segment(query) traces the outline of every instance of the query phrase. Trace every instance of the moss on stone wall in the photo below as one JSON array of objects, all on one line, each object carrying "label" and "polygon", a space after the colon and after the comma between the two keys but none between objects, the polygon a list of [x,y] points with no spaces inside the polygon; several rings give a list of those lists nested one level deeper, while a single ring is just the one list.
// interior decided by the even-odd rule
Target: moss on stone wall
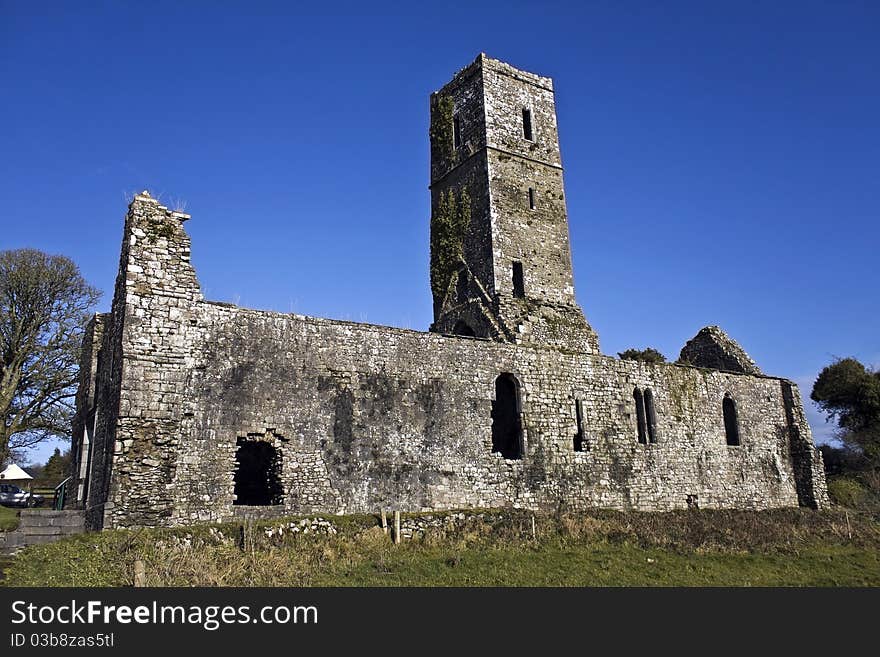
[{"label": "moss on stone wall", "polygon": [[155,242],[160,236],[170,240],[175,234],[174,226],[160,219],[150,219],[146,224],[147,229],[146,233],[151,242]]},{"label": "moss on stone wall", "polygon": [[435,304],[441,303],[452,276],[457,271],[464,259],[463,250],[464,239],[471,220],[471,199],[466,187],[461,190],[460,198],[456,200],[455,192],[451,189],[440,193],[436,210],[431,221],[431,265],[430,276],[432,292]]},{"label": "moss on stone wall", "polygon": [[454,148],[453,122],[454,102],[450,95],[441,95],[436,98],[436,103],[433,109],[429,131],[430,140],[435,151],[449,167],[453,162],[455,153]]}]

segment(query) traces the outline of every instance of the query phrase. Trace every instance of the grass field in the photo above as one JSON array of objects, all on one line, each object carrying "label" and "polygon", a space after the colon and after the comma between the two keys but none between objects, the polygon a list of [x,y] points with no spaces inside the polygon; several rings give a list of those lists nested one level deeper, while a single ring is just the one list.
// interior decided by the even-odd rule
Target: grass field
[{"label": "grass field", "polygon": [[[0,506],[0,532],[6,532],[15,530],[18,526],[19,520],[16,509]],[[0,587],[4,584],[5,571],[11,563],[11,559],[0,555]]]},{"label": "grass field", "polygon": [[880,586],[880,561],[876,553],[855,549],[817,547],[803,550],[797,555],[773,554],[711,554],[679,553],[627,545],[585,544],[581,545],[542,545],[530,550],[507,548],[461,551],[435,550],[413,552],[399,551],[379,560],[365,560],[346,568],[335,568],[317,574],[312,584],[322,586],[712,586]]},{"label": "grass field", "polygon": [[12,531],[17,528],[19,523],[18,510],[16,509],[3,506],[0,506],[0,531]]},{"label": "grass field", "polygon": [[870,515],[790,509],[762,512],[728,511],[691,511],[653,514],[604,512],[535,517],[536,534],[531,533],[532,514],[520,512],[490,512],[470,514],[395,547],[372,516],[331,517],[334,534],[290,531],[292,520],[173,529],[119,530],[77,536],[54,544],[29,547],[6,569],[6,586],[131,586],[135,559],[146,563],[147,586],[880,586],[880,524]]}]

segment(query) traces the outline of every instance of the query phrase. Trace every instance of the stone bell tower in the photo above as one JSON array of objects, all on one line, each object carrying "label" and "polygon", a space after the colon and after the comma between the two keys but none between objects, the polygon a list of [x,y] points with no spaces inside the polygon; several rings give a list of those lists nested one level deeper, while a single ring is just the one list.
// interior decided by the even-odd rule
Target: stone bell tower
[{"label": "stone bell tower", "polygon": [[528,73],[482,54],[431,97],[431,283],[434,306],[432,331],[489,338],[502,342],[549,345],[598,354],[598,339],[575,300],[567,218],[552,80]]}]

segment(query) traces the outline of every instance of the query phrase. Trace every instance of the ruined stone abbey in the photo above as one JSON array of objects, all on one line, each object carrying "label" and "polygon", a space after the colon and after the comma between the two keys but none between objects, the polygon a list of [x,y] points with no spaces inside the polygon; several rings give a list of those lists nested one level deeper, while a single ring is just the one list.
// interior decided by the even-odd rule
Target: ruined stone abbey
[{"label": "ruined stone abbey", "polygon": [[111,312],[95,316],[85,336],[73,439],[76,474],[69,504],[85,509],[91,528],[172,525],[274,515],[374,513],[380,508],[410,511],[487,507],[633,509],[819,507],[827,504],[823,466],[804,415],[798,389],[791,381],[762,374],[742,349],[715,326],[703,329],[683,349],[678,362],[653,364],[601,355],[597,336],[575,300],[566,205],[552,81],[481,55],[431,97],[431,282],[435,320],[427,332],[252,310],[204,299],[190,256],[190,240],[183,226],[189,215],[170,210],[143,192],[129,204]]}]

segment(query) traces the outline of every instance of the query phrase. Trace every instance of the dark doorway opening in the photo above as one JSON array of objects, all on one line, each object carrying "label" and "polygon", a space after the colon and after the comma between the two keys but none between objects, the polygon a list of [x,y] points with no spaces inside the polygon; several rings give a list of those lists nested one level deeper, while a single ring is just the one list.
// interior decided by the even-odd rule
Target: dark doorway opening
[{"label": "dark doorway opening", "polygon": [[281,470],[281,458],[277,449],[267,441],[244,438],[238,438],[236,455],[235,486],[235,505],[264,506],[281,504],[283,493],[280,476]]},{"label": "dark doorway opening", "polygon": [[458,336],[475,337],[476,333],[474,331],[468,324],[461,320],[456,322],[456,323],[453,329],[453,334]]},{"label": "dark doorway opening", "polygon": [[495,382],[495,399],[492,404],[492,451],[501,453],[504,459],[522,459],[523,451],[519,388],[518,383],[512,374],[505,373],[500,375]]}]

